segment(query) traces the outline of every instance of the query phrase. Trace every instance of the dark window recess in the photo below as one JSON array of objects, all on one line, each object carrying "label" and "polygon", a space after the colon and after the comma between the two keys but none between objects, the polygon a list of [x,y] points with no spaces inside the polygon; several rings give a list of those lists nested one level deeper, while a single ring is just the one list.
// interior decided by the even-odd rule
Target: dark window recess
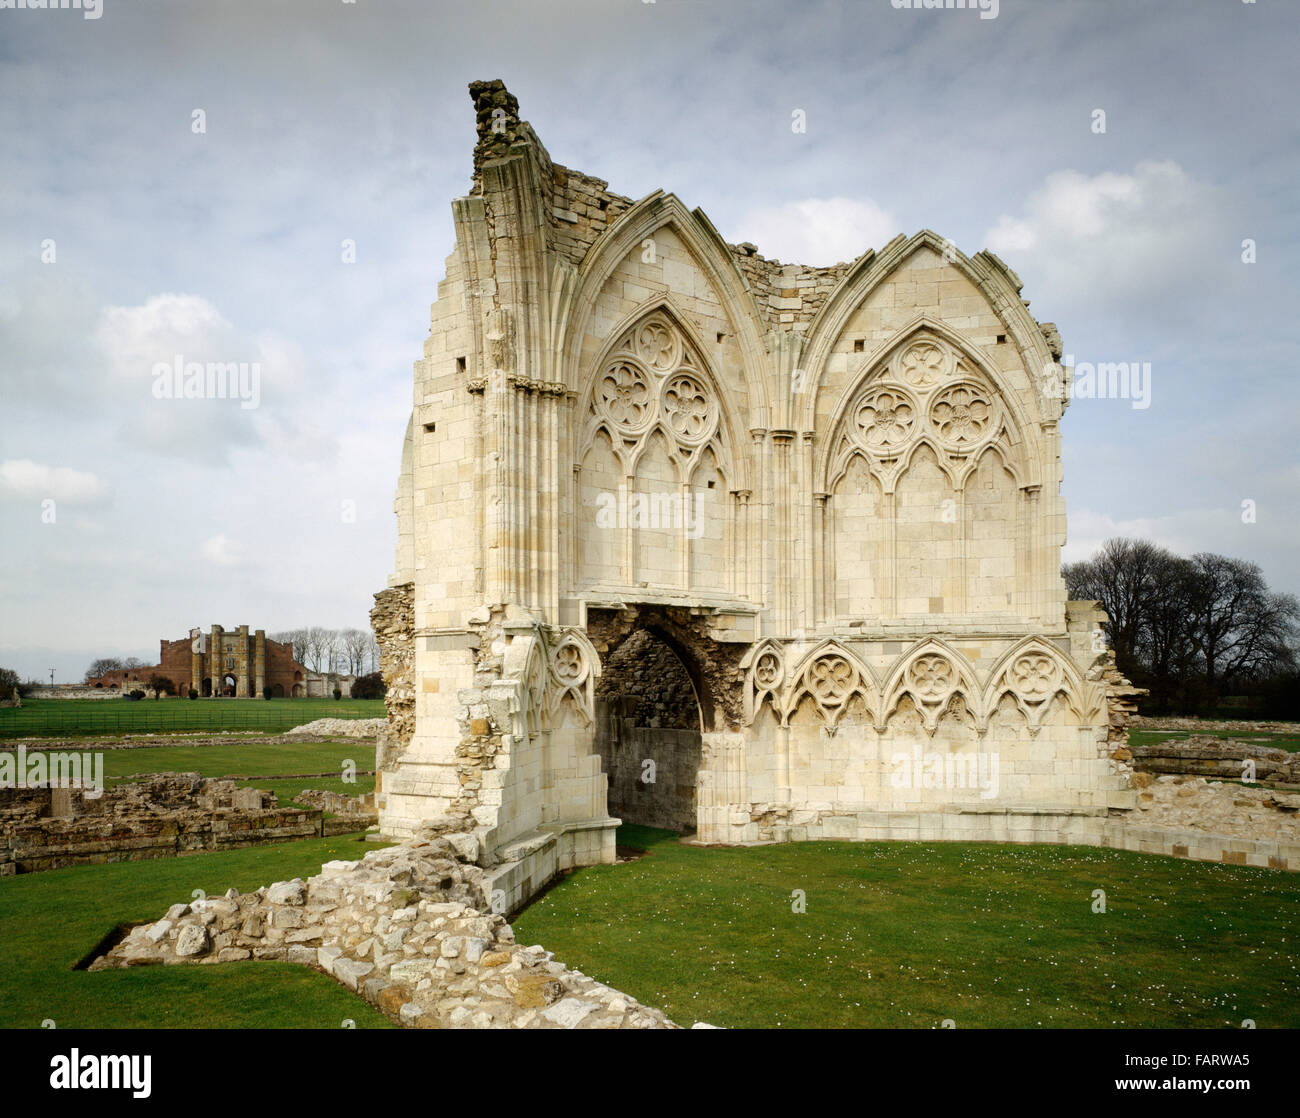
[{"label": "dark window recess", "polygon": [[436,423],[433,422],[429,423],[425,423],[423,426],[425,433],[433,433],[436,428]]},{"label": "dark window recess", "polygon": [[996,339],[997,343],[1002,344],[1006,342],[1006,334],[999,334]]},{"label": "dark window recess", "polygon": [[717,337],[717,341],[720,345],[723,341],[725,336],[724,333],[719,332],[716,336]]},{"label": "dark window recess", "polygon": [[457,358],[457,370],[460,372],[465,372],[467,367],[466,362],[466,357],[461,356]]},{"label": "dark window recess", "polygon": [[859,353],[864,352],[865,346],[865,339],[855,339],[853,345],[854,352]]},{"label": "dark window recess", "polygon": [[715,486],[715,480],[709,480],[707,483],[707,487],[712,490]]}]

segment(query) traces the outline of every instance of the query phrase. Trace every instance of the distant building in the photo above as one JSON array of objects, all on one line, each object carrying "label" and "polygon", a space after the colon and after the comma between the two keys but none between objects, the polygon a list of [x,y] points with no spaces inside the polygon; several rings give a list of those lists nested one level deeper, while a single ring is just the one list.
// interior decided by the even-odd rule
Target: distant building
[{"label": "distant building", "polygon": [[191,687],[205,697],[261,697],[264,688],[270,686],[272,697],[305,697],[310,694],[331,695],[334,686],[325,684],[338,680],[345,695],[350,693],[351,677],[315,674],[294,659],[292,645],[267,639],[262,629],[251,632],[246,624],[228,632],[215,624],[207,633],[195,628],[187,639],[161,640],[158,665],[114,670],[87,681],[87,686],[123,689],[144,688],[155,674],[171,680],[182,695]]}]

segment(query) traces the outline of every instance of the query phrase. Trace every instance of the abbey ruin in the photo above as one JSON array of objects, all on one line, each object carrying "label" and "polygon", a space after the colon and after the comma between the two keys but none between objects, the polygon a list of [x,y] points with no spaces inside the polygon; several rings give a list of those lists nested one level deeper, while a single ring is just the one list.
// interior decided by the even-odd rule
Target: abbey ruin
[{"label": "abbey ruin", "polygon": [[400,533],[394,574],[372,613],[389,685],[390,727],[379,748],[381,832],[398,839],[426,829],[472,833],[511,909],[560,868],[613,861],[619,820],[677,827],[705,843],[883,838],[1103,842],[1108,820],[1132,808],[1124,730],[1133,691],[1114,669],[1094,603],[1068,601],[1059,565],[1066,532],[1060,451],[1067,374],[1056,329],[1031,317],[1015,272],[988,251],[969,257],[927,230],[830,267],[784,264],[724,240],[703,213],[660,191],[636,201],[611,192],[602,180],[556,165],[500,81],[471,85],[478,126],[471,191],[452,202],[456,234],[416,375],[395,506]]}]

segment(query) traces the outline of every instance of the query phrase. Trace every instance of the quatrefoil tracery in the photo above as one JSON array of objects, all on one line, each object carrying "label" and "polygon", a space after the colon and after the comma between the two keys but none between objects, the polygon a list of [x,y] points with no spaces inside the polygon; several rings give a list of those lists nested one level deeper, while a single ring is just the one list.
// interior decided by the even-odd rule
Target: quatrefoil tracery
[{"label": "quatrefoil tracery", "polygon": [[700,365],[684,336],[666,315],[654,314],[624,333],[596,383],[590,410],[627,440],[640,439],[658,422],[669,432],[681,450],[688,453],[707,442],[718,430],[720,414],[717,397],[699,369]]},{"label": "quatrefoil tracery", "polygon": [[870,378],[848,410],[847,442],[884,461],[898,459],[919,437],[928,437],[948,455],[963,457],[995,438],[1001,428],[996,392],[950,346],[936,338],[922,337],[901,348],[880,375]]}]

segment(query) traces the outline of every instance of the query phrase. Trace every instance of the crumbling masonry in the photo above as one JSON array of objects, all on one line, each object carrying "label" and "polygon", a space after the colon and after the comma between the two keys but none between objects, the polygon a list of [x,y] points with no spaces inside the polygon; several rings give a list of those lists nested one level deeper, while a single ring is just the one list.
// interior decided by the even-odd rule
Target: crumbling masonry
[{"label": "crumbling masonry", "polygon": [[[395,506],[400,530],[395,571],[373,614],[389,685],[390,731],[381,747],[379,803],[382,833],[401,839],[426,826],[475,831],[495,887],[512,909],[561,867],[612,861],[618,818],[609,811],[612,772],[623,819],[679,822],[703,843],[886,838],[1101,842],[1106,817],[1133,807],[1123,732],[1132,694],[1100,637],[1104,616],[1091,602],[1068,602],[1059,564],[1066,528],[1059,453],[1066,378],[1056,329],[1031,317],[1016,274],[988,251],[969,257],[927,230],[828,268],[784,264],[723,240],[704,214],[659,191],[636,202],[554,162],[499,81],[470,86],[479,124],[471,191],[451,203],[456,233],[416,376]],[[683,698],[648,688],[617,650],[630,639],[679,659],[693,725],[676,725]]]}]

